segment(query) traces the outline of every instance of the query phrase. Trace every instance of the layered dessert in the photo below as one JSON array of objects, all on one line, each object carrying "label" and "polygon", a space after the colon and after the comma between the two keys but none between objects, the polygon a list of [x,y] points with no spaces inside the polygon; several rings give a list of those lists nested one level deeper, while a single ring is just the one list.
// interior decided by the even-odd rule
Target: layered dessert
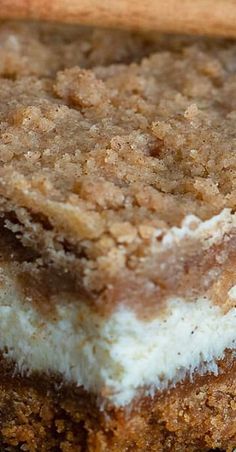
[{"label": "layered dessert", "polygon": [[83,452],[168,451],[207,451],[215,448],[231,451],[236,447],[236,225],[236,68],[235,64],[236,44],[230,41],[143,35],[32,23],[2,23],[0,30],[0,229],[0,343],[1,359],[0,398],[0,443],[2,450]]}]

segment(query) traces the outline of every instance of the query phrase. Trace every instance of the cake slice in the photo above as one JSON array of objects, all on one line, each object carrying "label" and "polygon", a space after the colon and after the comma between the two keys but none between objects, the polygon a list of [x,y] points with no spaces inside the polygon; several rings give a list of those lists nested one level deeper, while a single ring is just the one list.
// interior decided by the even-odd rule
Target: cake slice
[{"label": "cake slice", "polygon": [[[2,369],[0,383],[0,444],[5,450],[54,451],[205,451],[215,448],[231,451],[236,445],[236,365],[235,356],[236,324],[236,189],[235,74],[234,59],[236,46],[233,42],[185,38],[143,36],[32,24],[3,24],[0,33],[2,61],[0,92],[0,230],[1,281],[0,294],[0,344]],[[107,38],[113,42],[114,57],[107,43]]]}]

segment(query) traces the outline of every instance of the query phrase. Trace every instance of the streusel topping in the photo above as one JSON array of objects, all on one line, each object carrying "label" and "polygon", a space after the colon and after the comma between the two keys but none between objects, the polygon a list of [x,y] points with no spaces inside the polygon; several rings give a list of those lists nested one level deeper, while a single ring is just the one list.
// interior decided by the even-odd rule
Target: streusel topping
[{"label": "streusel topping", "polygon": [[[119,275],[124,274],[124,279],[140,280],[156,286],[160,283],[153,276],[146,281],[154,262],[160,266],[163,258],[153,248],[153,239],[157,242],[174,226],[180,227],[186,216],[193,215],[193,225],[200,220],[207,221],[226,208],[234,210],[236,205],[236,69],[235,62],[236,46],[234,42],[196,39],[145,36],[116,32],[22,24],[3,24],[0,33],[1,44],[0,127],[0,190],[6,225],[21,236],[23,242],[44,249],[44,254],[54,261],[73,262],[73,268],[82,278],[82,285],[99,292]],[[195,248],[186,245],[183,258],[189,262],[199,246],[196,239]],[[231,216],[232,228],[227,228],[227,235],[235,230],[235,221]],[[180,250],[176,248],[174,255],[181,255]],[[174,258],[171,266],[179,265]]]}]

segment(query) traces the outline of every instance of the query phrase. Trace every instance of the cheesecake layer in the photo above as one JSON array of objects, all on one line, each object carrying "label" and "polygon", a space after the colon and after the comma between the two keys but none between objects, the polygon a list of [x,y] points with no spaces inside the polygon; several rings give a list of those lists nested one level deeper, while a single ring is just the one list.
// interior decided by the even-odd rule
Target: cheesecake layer
[{"label": "cheesecake layer", "polygon": [[[206,295],[195,299],[171,298],[167,301],[166,307],[156,317],[145,319],[138,317],[135,311],[122,304],[107,316],[101,315],[77,295],[72,298],[64,293],[54,296],[54,311],[45,312],[21,291],[10,264],[1,265],[0,316],[0,349],[4,355],[15,362],[18,370],[23,376],[29,372],[36,371],[61,375],[67,383],[72,382],[90,391],[103,402],[110,402],[117,406],[125,406],[141,394],[152,395],[156,391],[176,383],[187,375],[191,376],[194,372],[205,373],[210,370],[217,375],[216,360],[224,356],[225,349],[236,349],[236,313],[235,280],[228,281],[228,289],[224,302],[219,306]],[[220,290],[219,281],[216,287]]]}]

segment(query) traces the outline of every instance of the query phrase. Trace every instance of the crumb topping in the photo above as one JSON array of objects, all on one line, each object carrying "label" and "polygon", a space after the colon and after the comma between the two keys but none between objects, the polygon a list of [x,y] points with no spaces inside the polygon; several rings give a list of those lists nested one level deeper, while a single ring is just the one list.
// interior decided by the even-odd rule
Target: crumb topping
[{"label": "crumb topping", "polygon": [[[0,31],[0,75],[0,188],[2,212],[7,218],[6,225],[21,236],[23,242],[39,248],[55,262],[73,262],[73,267],[83,281],[83,285],[99,292],[124,271],[133,280],[149,273],[153,262],[153,239],[157,242],[173,227],[180,227],[185,217],[191,214],[203,221],[209,220],[226,208],[234,212],[236,205],[236,133],[235,129],[236,107],[236,47],[235,42],[142,35],[69,27],[11,23],[2,25]],[[189,261],[197,250],[186,245],[186,253]],[[180,252],[175,250],[174,266]],[[13,212],[17,221],[8,217]],[[152,278],[146,284],[154,284]]]}]

